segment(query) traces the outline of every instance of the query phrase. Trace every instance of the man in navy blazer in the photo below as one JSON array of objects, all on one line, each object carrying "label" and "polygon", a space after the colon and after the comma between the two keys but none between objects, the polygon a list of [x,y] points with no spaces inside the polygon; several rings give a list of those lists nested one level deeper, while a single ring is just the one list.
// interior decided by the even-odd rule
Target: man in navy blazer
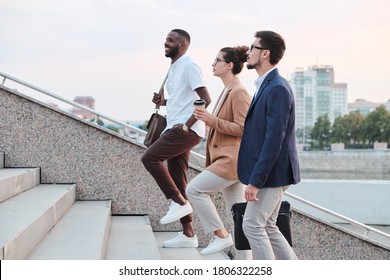
[{"label": "man in navy blazer", "polygon": [[255,34],[255,39],[248,53],[247,68],[256,70],[259,77],[255,82],[256,92],[247,113],[238,159],[238,175],[241,182],[247,185],[245,197],[248,202],[243,221],[243,230],[251,246],[254,259],[297,259],[296,255],[276,225],[279,210],[285,190],[292,184],[297,184],[300,180],[299,165],[295,137],[295,106],[293,93],[287,81],[280,75],[276,66],[285,53],[285,43],[283,38],[278,34],[272,31],[260,31]]}]

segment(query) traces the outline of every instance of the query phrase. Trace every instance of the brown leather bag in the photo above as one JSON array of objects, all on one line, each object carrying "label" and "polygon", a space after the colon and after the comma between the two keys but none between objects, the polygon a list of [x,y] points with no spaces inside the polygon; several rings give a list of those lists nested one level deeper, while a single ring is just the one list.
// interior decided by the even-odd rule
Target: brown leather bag
[{"label": "brown leather bag", "polygon": [[[152,114],[147,124],[147,128],[148,130],[143,143],[147,147],[151,146],[160,136],[162,132],[165,128],[167,123],[166,118],[165,116],[159,114],[158,112],[160,108],[160,104],[158,103],[155,107],[156,112]],[[167,74],[160,88],[158,95],[160,95],[160,98],[163,98],[164,94],[164,86],[168,76],[168,74]]]},{"label": "brown leather bag", "polygon": [[151,146],[160,136],[162,132],[165,129],[166,125],[166,117],[159,114],[157,109],[157,111],[156,112],[152,114],[149,120],[146,128],[148,129],[147,133],[144,140],[144,145],[147,147]]}]

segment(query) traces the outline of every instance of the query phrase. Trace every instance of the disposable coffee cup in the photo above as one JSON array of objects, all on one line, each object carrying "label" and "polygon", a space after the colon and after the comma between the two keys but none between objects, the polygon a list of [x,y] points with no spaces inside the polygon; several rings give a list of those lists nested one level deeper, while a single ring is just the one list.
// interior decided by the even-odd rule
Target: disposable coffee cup
[{"label": "disposable coffee cup", "polygon": [[200,109],[205,110],[205,100],[201,99],[197,99],[199,100],[195,100],[194,103],[195,108],[196,108]]}]

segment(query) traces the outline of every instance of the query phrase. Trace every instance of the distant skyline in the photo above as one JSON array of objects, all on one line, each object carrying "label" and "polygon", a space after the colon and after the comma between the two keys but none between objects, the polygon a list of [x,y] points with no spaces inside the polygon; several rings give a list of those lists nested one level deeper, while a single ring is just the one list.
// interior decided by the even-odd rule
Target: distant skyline
[{"label": "distant skyline", "polygon": [[[193,38],[188,54],[198,62],[204,73],[207,86],[215,102],[223,86],[219,78],[212,76],[211,63],[220,49],[225,46],[250,45],[254,39],[254,31],[268,29],[279,33],[286,39],[287,51],[278,67],[281,74],[290,80],[290,74],[297,68],[307,68],[313,65],[333,65],[335,73],[335,83],[348,83],[348,102],[364,99],[372,102],[383,103],[390,99],[390,18],[387,13],[390,9],[390,2],[383,0],[356,0],[316,2],[307,0],[280,0],[270,1],[252,0],[239,2],[235,1],[125,0],[70,0],[66,1],[52,0],[0,0],[0,71],[4,72],[71,100],[78,96],[93,96],[96,101],[96,111],[123,120],[146,120],[153,110],[152,93],[158,90],[170,63],[169,59],[165,57],[163,43],[168,32],[174,28],[182,28],[188,31]],[[240,77],[251,94],[254,90],[253,82],[257,77],[255,71],[244,69]]]}]

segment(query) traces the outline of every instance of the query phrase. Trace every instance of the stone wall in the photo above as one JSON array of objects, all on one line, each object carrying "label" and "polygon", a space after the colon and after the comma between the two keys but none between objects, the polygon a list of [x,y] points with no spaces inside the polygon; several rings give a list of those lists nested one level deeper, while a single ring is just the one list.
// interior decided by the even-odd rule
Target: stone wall
[{"label": "stone wall", "polygon": [[360,238],[354,238],[348,233],[343,231],[342,228],[335,228],[334,226],[330,226],[326,221],[319,220],[304,213],[294,211],[292,214],[293,247],[299,259],[306,260],[390,260],[390,250],[386,250],[369,242]]},{"label": "stone wall", "polygon": [[311,179],[353,179],[370,180],[374,179],[381,180],[390,180],[390,150],[355,150],[333,151],[307,151],[299,153],[299,158],[301,174],[302,178]]}]

